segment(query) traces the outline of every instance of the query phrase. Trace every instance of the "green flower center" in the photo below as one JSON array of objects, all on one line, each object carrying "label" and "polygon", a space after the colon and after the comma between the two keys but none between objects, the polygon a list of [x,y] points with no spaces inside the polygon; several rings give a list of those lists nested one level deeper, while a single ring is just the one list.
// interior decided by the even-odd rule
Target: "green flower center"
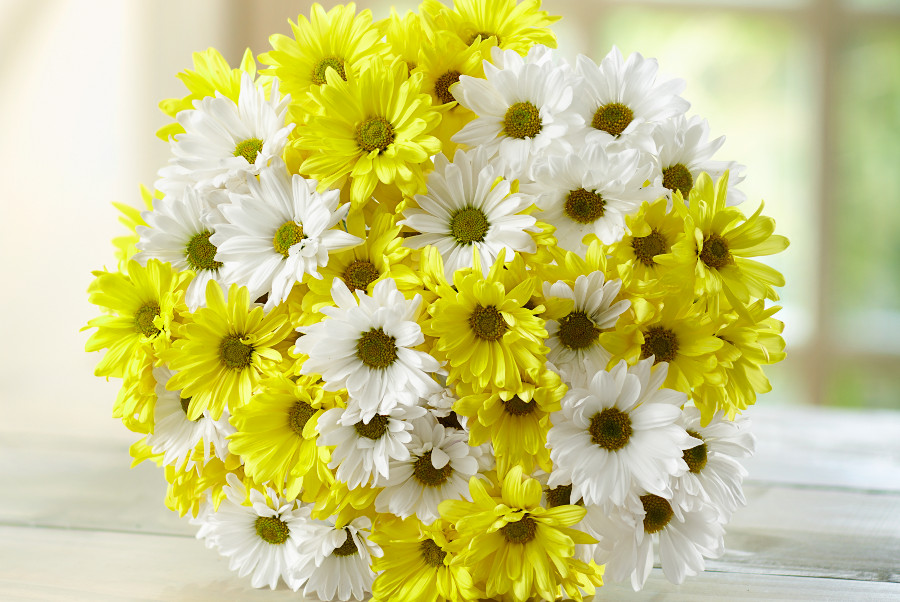
[{"label": "green flower center", "polygon": [[546,489],[547,504],[549,508],[572,504],[571,503],[572,484],[567,485],[562,485],[553,489]]},{"label": "green flower center", "polygon": [[158,304],[154,302],[150,302],[140,307],[134,314],[134,329],[138,332],[149,338],[154,337],[161,332],[154,324],[154,319],[160,315],[160,309]]},{"label": "green flower center", "polygon": [[217,249],[209,240],[212,232],[208,230],[193,235],[185,247],[185,257],[189,268],[195,271],[212,270],[217,270],[222,267],[223,263],[215,260]]},{"label": "green flower center", "polygon": [[537,402],[527,402],[522,400],[517,396],[515,396],[507,401],[501,400],[506,413],[516,416],[523,416],[533,413],[537,408]]},{"label": "green flower center", "polygon": [[495,306],[489,306],[485,307],[480,305],[475,307],[469,318],[469,324],[475,336],[483,340],[490,341],[496,341],[500,339],[508,329],[508,326],[500,313]]},{"label": "green flower center", "polygon": [[504,120],[504,133],[509,137],[520,139],[528,138],[536,136],[542,130],[542,124],[539,111],[531,102],[526,101],[513,104],[506,112]]},{"label": "green flower center", "polygon": [[432,451],[430,450],[417,458],[414,465],[413,473],[417,480],[421,483],[428,486],[439,486],[448,480],[452,474],[453,470],[449,462],[441,468],[435,469],[432,463]]},{"label": "green flower center", "polygon": [[255,164],[257,157],[263,146],[263,141],[256,138],[250,138],[240,142],[237,144],[233,153],[235,157],[242,156],[250,165]]},{"label": "green flower center", "polygon": [[648,359],[651,355],[655,356],[654,365],[661,362],[669,362],[675,359],[679,347],[677,338],[675,334],[672,330],[658,326],[654,326],[647,329],[643,334],[645,340],[641,347],[641,359]]},{"label": "green flower center", "polygon": [[315,414],[316,410],[309,404],[301,400],[297,400],[290,409],[288,415],[288,424],[292,431],[295,432],[298,436],[302,436],[304,428],[309,419]]},{"label": "green flower center", "polygon": [[344,557],[358,554],[358,549],[349,530],[345,528],[346,536],[345,542],[339,547],[334,549],[332,553],[334,556]]},{"label": "green flower center", "polygon": [[655,264],[654,260],[655,256],[668,252],[668,243],[664,236],[654,228],[648,236],[633,238],[631,244],[637,259],[646,266],[651,266]]},{"label": "green flower center", "polygon": [[535,539],[536,535],[536,523],[533,519],[526,515],[518,521],[508,523],[499,530],[509,543],[523,544],[527,543]]},{"label": "green flower center", "polygon": [[356,139],[358,144],[361,149],[367,152],[377,150],[381,152],[388,148],[394,142],[395,136],[393,126],[386,120],[380,117],[374,117],[368,119],[357,126],[356,133]]},{"label": "green flower center", "polygon": [[222,340],[219,347],[219,355],[222,362],[227,367],[234,370],[240,370],[245,368],[251,364],[252,358],[253,346],[241,342],[241,337],[237,335],[227,335]]},{"label": "green flower center", "polygon": [[287,221],[278,228],[273,238],[273,244],[274,250],[286,258],[289,254],[289,249],[294,245],[298,243],[306,237],[302,226],[293,221]]},{"label": "green flower center", "polygon": [[485,236],[490,226],[486,216],[481,210],[473,207],[466,207],[455,212],[451,217],[449,226],[451,234],[459,244],[468,245],[477,242],[483,242]]},{"label": "green flower center", "polygon": [[497,41],[497,45],[500,46],[501,44],[500,37],[498,34],[489,32],[477,31],[470,36],[468,43],[470,45],[475,42],[479,35],[483,41],[491,37],[495,37]]},{"label": "green flower center", "polygon": [[319,85],[327,83],[326,76],[326,72],[328,68],[334,69],[345,82],[347,79],[343,60],[337,57],[327,57],[322,59],[315,65],[311,78],[313,84]]},{"label": "green flower center", "polygon": [[640,497],[645,512],[645,516],[643,522],[645,533],[652,534],[661,531],[670,521],[674,513],[668,501],[661,497],[652,494],[648,494]]},{"label": "green flower center", "polygon": [[720,235],[715,233],[710,233],[704,240],[699,257],[704,264],[710,268],[717,269],[725,267],[733,263],[733,258],[729,248],[728,241]]},{"label": "green flower center", "polygon": [[564,205],[564,211],[567,217],[581,224],[590,224],[604,215],[606,202],[601,195],[595,192],[589,191],[583,188],[569,192]]},{"label": "green flower center", "polygon": [[619,450],[627,444],[632,433],[631,420],[628,414],[612,407],[605,409],[592,417],[588,430],[591,435],[591,442],[610,451]]},{"label": "green flower center", "polygon": [[284,544],[288,539],[290,532],[288,525],[276,517],[267,517],[259,516],[255,522],[255,528],[259,537],[268,543],[277,545]]},{"label": "green flower center", "polygon": [[444,104],[455,101],[455,98],[448,88],[453,84],[459,81],[461,73],[455,70],[451,70],[440,76],[436,81],[434,91],[436,97]]},{"label": "green flower center", "polygon": [[678,163],[668,167],[663,170],[663,186],[672,191],[680,191],[684,199],[688,197],[693,185],[693,178],[690,172],[685,165]]},{"label": "green flower center", "polygon": [[620,103],[614,102],[602,106],[597,109],[592,120],[592,126],[596,129],[604,131],[614,136],[619,136],[633,120],[634,114],[630,108]]},{"label": "green flower center", "polygon": [[584,311],[573,311],[559,320],[559,327],[557,335],[561,343],[566,347],[570,349],[583,349],[594,344],[598,338],[600,331]]},{"label": "green flower center", "polygon": [[367,424],[361,421],[355,424],[354,427],[359,436],[374,440],[380,439],[386,433],[388,426],[389,418],[388,416],[376,414]]},{"label": "green flower center", "polygon": [[702,436],[694,431],[688,429],[687,433],[691,436],[704,442],[704,443],[688,449],[683,452],[683,458],[688,466],[691,473],[699,473],[705,466],[707,462],[707,446]]},{"label": "green flower center", "polygon": [[357,356],[363,363],[372,368],[377,369],[383,369],[389,367],[397,358],[397,348],[395,344],[395,337],[387,335],[382,328],[372,329],[361,336],[357,343]]},{"label": "green flower center", "polygon": [[421,542],[420,546],[420,550],[423,558],[428,565],[434,567],[440,567],[444,565],[444,562],[447,552],[443,551],[438,544],[431,539],[426,539]]},{"label": "green flower center", "polygon": [[343,280],[351,290],[366,290],[368,285],[377,280],[380,274],[374,264],[366,260],[355,260],[348,265],[343,274]]}]

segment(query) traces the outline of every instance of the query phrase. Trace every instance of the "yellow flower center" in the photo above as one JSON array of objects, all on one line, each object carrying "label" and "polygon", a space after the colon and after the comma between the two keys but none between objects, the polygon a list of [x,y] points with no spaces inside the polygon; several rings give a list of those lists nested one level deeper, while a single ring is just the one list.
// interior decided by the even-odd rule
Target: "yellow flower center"
[{"label": "yellow flower center", "polygon": [[154,302],[150,302],[140,307],[134,314],[134,329],[138,332],[149,338],[154,337],[161,332],[154,324],[154,319],[160,315],[160,309],[158,304]]},{"label": "yellow flower center", "polygon": [[501,400],[506,413],[516,416],[522,416],[532,414],[537,408],[537,402],[525,402],[517,396],[515,396],[507,401]]},{"label": "yellow flower center", "polygon": [[564,208],[565,214],[571,219],[581,224],[590,224],[604,215],[606,202],[601,195],[595,192],[589,191],[583,188],[579,188],[570,192],[567,196]]},{"label": "yellow flower center", "polygon": [[482,242],[490,226],[486,216],[481,210],[473,207],[466,207],[455,212],[451,217],[449,226],[451,234],[459,244],[468,245],[477,242]]},{"label": "yellow flower center", "polygon": [[561,343],[566,347],[570,349],[583,349],[592,345],[598,339],[600,331],[584,311],[573,311],[559,320],[559,327],[557,335]]},{"label": "yellow flower center", "polygon": [[536,523],[533,519],[526,515],[518,521],[508,523],[499,530],[509,543],[523,544],[527,543],[535,539],[536,535]]},{"label": "yellow flower center", "polygon": [[189,268],[195,271],[213,270],[217,270],[222,267],[223,263],[215,260],[217,249],[209,240],[212,232],[208,230],[193,235],[185,247],[185,258]]},{"label": "yellow flower center", "polygon": [[354,427],[359,436],[374,440],[380,439],[387,432],[389,418],[388,416],[376,414],[367,424],[361,421],[355,424]]},{"label": "yellow flower center", "polygon": [[366,260],[355,260],[348,265],[343,274],[343,279],[346,285],[352,290],[366,290],[369,284],[377,280],[380,274],[374,264]]},{"label": "yellow flower center", "polygon": [[509,137],[520,139],[528,138],[536,136],[542,130],[542,124],[539,111],[531,102],[526,101],[513,104],[507,111],[504,118],[504,133]]},{"label": "yellow flower center", "polygon": [[614,102],[602,106],[597,109],[592,120],[592,126],[596,129],[604,131],[614,136],[619,136],[633,120],[634,114],[630,108],[620,103]]},{"label": "yellow flower center", "polygon": [[389,367],[397,358],[397,348],[395,342],[395,337],[387,335],[382,328],[372,328],[369,332],[363,333],[357,343],[357,356],[363,363],[372,368],[377,369],[383,369]]},{"label": "yellow flower center", "polygon": [[733,258],[729,248],[728,241],[720,235],[715,233],[711,233],[704,239],[699,257],[704,264],[710,268],[717,269],[725,267],[733,263]]},{"label": "yellow flower center", "polygon": [[657,230],[653,229],[650,234],[644,237],[637,237],[632,239],[632,246],[636,258],[646,266],[651,266],[655,264],[654,258],[658,255],[667,253],[669,248],[666,238]]},{"label": "yellow flower center", "polygon": [[640,497],[645,512],[645,516],[643,522],[645,533],[652,534],[661,531],[670,521],[674,513],[668,501],[661,497],[649,494]]},{"label": "yellow flower center", "polygon": [[443,551],[437,543],[431,539],[424,539],[420,545],[420,549],[423,559],[429,566],[436,567],[440,567],[444,565],[444,562],[447,552]]},{"label": "yellow flower center", "polygon": [[256,138],[250,138],[240,142],[237,144],[233,153],[235,157],[242,156],[251,165],[255,164],[259,152],[261,152],[263,145],[263,141]]},{"label": "yellow flower center", "polygon": [[475,307],[469,318],[469,324],[475,335],[482,340],[491,341],[496,341],[500,339],[509,328],[502,316],[495,306],[489,306],[485,307],[480,305]]},{"label": "yellow flower center", "polygon": [[654,365],[661,362],[669,362],[675,359],[679,346],[677,338],[675,334],[672,330],[658,326],[651,326],[643,333],[645,340],[641,347],[641,359],[648,359],[651,355],[655,357]]},{"label": "yellow flower center", "polygon": [[236,335],[227,335],[222,340],[219,347],[219,353],[222,363],[227,367],[234,370],[240,370],[245,368],[251,364],[252,358],[253,347],[242,342],[240,336]]},{"label": "yellow flower center", "polygon": [[255,528],[259,537],[268,543],[277,545],[284,544],[288,539],[290,532],[288,525],[277,517],[267,517],[259,516],[255,522]]},{"label": "yellow flower center", "polygon": [[449,89],[451,85],[459,81],[461,73],[452,69],[436,79],[434,91],[436,97],[444,104],[455,101],[455,98],[452,94]]},{"label": "yellow flower center", "polygon": [[298,243],[306,237],[302,225],[292,221],[287,221],[278,228],[273,238],[273,244],[274,250],[286,258],[289,254],[289,250],[293,245]]},{"label": "yellow flower center", "polygon": [[688,466],[691,473],[699,473],[706,465],[708,457],[707,456],[708,450],[704,439],[699,434],[689,429],[687,433],[691,436],[704,442],[697,446],[688,449],[683,452],[683,458]]},{"label": "yellow flower center", "polygon": [[299,436],[302,436],[304,428],[309,419],[315,414],[316,410],[309,404],[301,400],[297,400],[290,409],[288,415],[288,425],[293,432]]},{"label": "yellow flower center", "polygon": [[386,149],[394,142],[395,136],[393,126],[386,119],[379,117],[374,117],[368,119],[357,126],[356,133],[356,139],[360,148],[366,152],[377,151],[382,152]]},{"label": "yellow flower center", "polygon": [[439,486],[448,480],[452,474],[453,470],[449,462],[441,468],[435,469],[432,463],[432,451],[430,450],[417,458],[414,465],[413,472],[416,479],[421,483],[428,486]]},{"label": "yellow flower center", "polygon": [[327,83],[326,76],[326,72],[328,68],[334,69],[345,82],[347,79],[343,60],[337,57],[327,57],[322,59],[315,65],[311,78],[313,84],[318,85]]},{"label": "yellow flower center", "polygon": [[680,191],[684,199],[688,197],[693,185],[693,178],[690,172],[685,165],[678,163],[663,169],[663,186],[672,191]]},{"label": "yellow flower center", "polygon": [[334,556],[344,557],[358,554],[358,549],[349,530],[345,528],[346,536],[345,542],[339,547],[334,549],[332,553]]},{"label": "yellow flower center", "polygon": [[591,435],[591,442],[610,451],[615,451],[625,446],[628,442],[632,433],[631,420],[628,414],[613,407],[603,410],[592,417],[588,430]]}]

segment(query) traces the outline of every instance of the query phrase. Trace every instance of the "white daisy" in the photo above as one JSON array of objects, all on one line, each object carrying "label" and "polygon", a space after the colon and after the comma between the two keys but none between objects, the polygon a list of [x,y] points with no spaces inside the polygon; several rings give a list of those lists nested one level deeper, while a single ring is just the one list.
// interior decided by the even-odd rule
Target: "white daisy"
[{"label": "white daisy", "polygon": [[390,460],[407,460],[410,454],[406,446],[411,440],[412,420],[426,415],[425,408],[418,406],[394,405],[391,410],[383,414],[376,414],[369,420],[363,421],[357,402],[351,402],[346,409],[336,408],[326,411],[318,418],[317,429],[320,434],[319,444],[325,446],[336,446],[332,452],[329,468],[337,469],[336,478],[346,483],[350,489],[368,484],[372,479],[374,484],[390,477]]},{"label": "white daisy", "polygon": [[546,298],[559,298],[574,300],[573,309],[566,315],[557,320],[548,320],[546,325],[548,336],[546,343],[550,349],[547,358],[556,368],[565,372],[568,380],[581,380],[605,369],[612,356],[599,342],[599,335],[603,330],[613,328],[619,316],[629,308],[630,302],[626,300],[614,301],[618,295],[622,284],[621,280],[604,281],[603,271],[595,271],[588,275],[578,275],[573,287],[561,280],[553,284],[544,281],[543,293]]},{"label": "white daisy", "polygon": [[585,148],[582,153],[547,157],[537,162],[534,171],[535,182],[522,184],[522,191],[535,196],[535,203],[541,211],[536,216],[556,227],[556,236],[560,247],[584,255],[587,247],[582,241],[584,237],[591,234],[595,235],[605,244],[611,244],[623,238],[625,226],[625,216],[636,212],[643,201],[652,201],[664,195],[666,190],[657,186],[644,186],[654,168],[652,162],[641,158],[645,155],[635,150],[623,150],[609,153],[601,145],[592,145]]},{"label": "white daisy", "polygon": [[428,354],[413,348],[424,342],[424,335],[417,321],[422,297],[417,294],[409,301],[398,290],[393,279],[387,278],[375,283],[371,296],[358,289],[355,298],[340,278],[335,278],[331,290],[336,307],[323,307],[320,311],[328,317],[318,323],[296,329],[304,334],[296,342],[295,352],[308,356],[301,369],[301,374],[318,374],[324,379],[328,390],[346,388],[351,398],[358,403],[363,419],[367,421],[377,413],[386,414],[396,404],[414,405],[420,397],[426,397],[440,390],[441,386],[430,374],[440,368],[439,362]]},{"label": "white daisy", "polygon": [[303,527],[301,557],[295,571],[296,578],[304,586],[303,595],[314,596],[321,600],[362,600],[370,589],[375,576],[370,567],[373,557],[381,557],[383,553],[380,546],[369,540],[371,521],[366,517],[356,518],[341,528],[336,528],[333,520],[323,521],[309,518],[310,506],[305,506],[301,511],[306,520]]},{"label": "white daisy", "polygon": [[316,192],[317,180],[305,180],[301,175],[290,175],[282,162],[278,159],[277,166],[248,181],[249,195],[232,195],[232,202],[218,207],[226,222],[218,225],[211,241],[218,249],[217,259],[224,263],[232,282],[247,286],[253,299],[269,294],[264,308],[268,310],[286,299],[295,283],[302,281],[307,274],[321,279],[318,268],[327,265],[330,252],[353,247],[363,242],[361,238],[333,227],[346,217],[350,205],[339,207],[340,191],[329,190],[322,194]]},{"label": "white daisy", "polygon": [[[228,453],[228,435],[236,431],[228,421],[229,415],[225,410],[219,420],[213,420],[207,410],[201,417],[194,421],[187,419],[187,409],[190,399],[181,397],[179,390],[171,391],[166,388],[166,384],[174,372],[163,366],[153,367],[153,375],[156,381],[155,391],[157,398],[154,409],[154,422],[153,431],[147,438],[147,443],[155,453],[163,453],[163,464],[179,467],[190,457],[196,445],[202,441],[204,452],[204,462],[208,462],[212,452],[224,461]],[[189,470],[195,463],[191,459],[184,467]]]},{"label": "white daisy", "polygon": [[725,419],[721,410],[715,414],[708,425],[702,427],[700,412],[695,406],[686,406],[683,411],[681,424],[691,436],[704,441],[701,445],[685,450],[684,457],[689,470],[673,481],[674,499],[686,508],[707,501],[718,510],[721,522],[726,523],[735,509],[746,504],[742,489],[742,482],[747,473],[746,469],[739,463],[738,458],[752,456],[755,444],[753,435],[749,430],[749,420],[738,415],[733,421]]},{"label": "white daisy", "polygon": [[211,502],[206,501],[206,509],[190,522],[199,526],[197,538],[204,539],[207,547],[218,549],[219,553],[229,558],[229,569],[236,570],[241,578],[252,573],[251,585],[258,588],[269,586],[272,590],[276,587],[279,577],[295,592],[301,584],[293,572],[301,558],[301,541],[300,532],[304,519],[295,508],[295,502],[282,499],[269,487],[265,493],[255,489],[250,489],[248,501],[247,491],[240,479],[232,472],[226,476],[228,484],[223,490],[226,496],[217,509],[213,511]]},{"label": "white daisy", "polygon": [[561,154],[571,152],[571,145],[566,138],[570,131],[582,126],[582,118],[570,110],[573,96],[572,74],[566,66],[554,64],[553,51],[536,44],[524,58],[511,50],[491,49],[493,63],[484,61],[485,79],[462,75],[452,92],[458,103],[478,116],[452,137],[452,141],[473,146],[483,146],[491,156],[496,156],[500,174],[510,179],[530,178],[531,163],[537,155],[554,153]]},{"label": "white daisy", "polygon": [[468,484],[469,478],[477,473],[479,466],[477,457],[481,455],[481,449],[468,446],[468,434],[458,429],[446,429],[427,415],[414,421],[411,440],[407,445],[411,456],[405,460],[392,460],[390,464],[391,474],[375,501],[377,512],[393,513],[403,519],[414,515],[425,524],[429,524],[441,517],[437,506],[445,499],[470,499]]},{"label": "white daisy", "polygon": [[457,269],[473,267],[473,249],[478,252],[482,270],[487,273],[502,248],[507,250],[507,257],[514,251],[534,253],[537,245],[527,231],[536,231],[534,217],[519,213],[531,206],[531,200],[525,195],[510,192],[510,182],[504,178],[498,181],[494,170],[487,160],[487,150],[480,148],[470,152],[457,150],[451,164],[442,153],[435,158],[435,169],[428,177],[428,192],[415,197],[418,207],[403,210],[405,219],[399,223],[422,233],[403,240],[405,245],[416,249],[433,244],[441,254],[448,280]]},{"label": "white daisy", "polygon": [[679,79],[657,82],[658,62],[654,59],[646,59],[637,53],[632,53],[625,61],[615,45],[599,66],[586,56],[580,55],[576,58],[575,72],[582,78],[578,81],[573,108],[582,118],[585,124],[585,142],[606,145],[615,142],[619,148],[646,148],[647,139],[655,124],[667,118],[684,114],[691,105],[677,94],[684,90],[685,82]]},{"label": "white daisy", "polygon": [[182,111],[176,115],[176,119],[186,132],[176,135],[171,145],[174,157],[170,161],[170,165],[160,170],[156,188],[167,194],[180,194],[185,187],[214,188],[245,192],[248,181],[271,165],[273,159],[280,157],[295,123],[285,124],[285,117],[291,96],[280,97],[277,78],[272,80],[270,100],[266,100],[263,88],[255,85],[250,74],[243,73],[238,103],[219,94],[194,102],[195,109]]},{"label": "white daisy", "polygon": [[210,240],[216,229],[215,213],[205,201],[206,195],[187,187],[181,197],[167,196],[160,200],[153,200],[153,211],[145,211],[140,214],[148,226],[136,226],[136,232],[141,239],[135,245],[139,251],[134,258],[143,265],[152,257],[168,263],[177,271],[191,270],[195,274],[186,291],[185,301],[192,312],[205,305],[205,294],[208,282],[214,280],[221,284],[228,282],[222,262],[217,259],[217,248]]},{"label": "white daisy", "polygon": [[712,161],[711,158],[726,140],[723,136],[708,142],[709,128],[706,121],[695,115],[689,119],[680,116],[663,122],[653,130],[652,135],[657,160],[651,180],[654,184],[664,186],[670,199],[673,191],[679,190],[686,201],[695,181],[702,172],[708,173],[714,181],[719,179],[725,172],[729,170],[727,205],[736,205],[746,200],[746,195],[735,187],[744,180],[743,171],[745,167],[733,161]]},{"label": "white daisy", "polygon": [[667,373],[668,364],[661,364],[651,371],[652,357],[629,368],[623,360],[609,371],[599,371],[584,388],[571,388],[561,402],[562,410],[551,415],[552,426],[548,433],[547,442],[554,468],[547,483],[551,487],[571,483],[573,498],[583,498],[586,504],[621,503],[635,486],[660,495],[670,495],[669,478],[687,471],[687,466],[682,457],[683,451],[700,443],[676,423],[687,396],[683,393],[661,387]]}]

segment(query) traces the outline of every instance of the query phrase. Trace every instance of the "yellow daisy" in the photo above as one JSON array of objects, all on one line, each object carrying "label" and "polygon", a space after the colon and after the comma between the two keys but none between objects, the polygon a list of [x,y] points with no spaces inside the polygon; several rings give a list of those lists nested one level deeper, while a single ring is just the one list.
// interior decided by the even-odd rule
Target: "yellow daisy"
[{"label": "yellow daisy", "polygon": [[165,466],[165,478],[169,484],[164,501],[166,507],[182,516],[189,512],[196,518],[202,503],[209,493],[213,508],[217,508],[225,496],[224,488],[227,484],[226,475],[234,474],[243,481],[245,477],[239,456],[229,454],[224,461],[214,455],[204,465],[204,450],[201,442],[194,451],[192,457],[194,464],[191,468],[177,467],[171,465]]},{"label": "yellow daisy", "polygon": [[325,75],[329,85],[311,90],[311,96],[319,110],[308,117],[307,125],[299,130],[297,147],[313,152],[300,166],[301,172],[319,181],[320,192],[346,176],[351,178],[350,199],[355,204],[365,203],[373,193],[377,183],[394,184],[407,196],[425,192],[424,169],[430,168],[430,157],[440,152],[440,141],[430,134],[441,119],[440,112],[431,107],[431,97],[421,91],[422,74],[408,76],[406,64],[398,58],[391,63],[378,60],[370,61],[357,76],[350,74],[345,82],[330,68]]},{"label": "yellow daisy", "polygon": [[420,50],[429,46],[429,37],[426,33],[425,26],[420,16],[412,11],[408,11],[401,17],[397,12],[396,8],[392,6],[390,15],[385,24],[385,39],[390,46],[391,55],[399,58],[406,63],[408,72],[410,73],[418,66],[419,54]]},{"label": "yellow daisy", "polygon": [[206,297],[207,306],[194,312],[194,321],[183,328],[183,338],[176,341],[171,348],[159,355],[176,374],[168,381],[167,389],[182,391],[182,396],[191,400],[188,410],[189,419],[194,420],[201,416],[204,410],[209,410],[213,419],[218,420],[226,406],[232,415],[235,409],[248,402],[261,377],[273,369],[283,358],[274,348],[287,334],[290,329],[283,311],[276,309],[266,314],[261,306],[255,306],[251,310],[248,289],[232,284],[228,291],[227,300],[219,284],[213,281],[207,284]]}]

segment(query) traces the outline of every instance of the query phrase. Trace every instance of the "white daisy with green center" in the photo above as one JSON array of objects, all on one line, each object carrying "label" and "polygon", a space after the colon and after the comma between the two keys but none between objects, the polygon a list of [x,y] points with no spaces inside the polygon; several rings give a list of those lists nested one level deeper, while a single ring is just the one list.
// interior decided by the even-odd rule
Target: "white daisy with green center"
[{"label": "white daisy with green center", "polygon": [[328,190],[321,194],[316,192],[317,181],[306,179],[299,175],[291,175],[279,159],[273,168],[248,181],[248,195],[231,194],[232,202],[218,207],[226,221],[218,226],[210,241],[218,248],[218,259],[224,263],[231,280],[248,288],[253,300],[267,294],[266,309],[270,309],[286,299],[295,284],[310,276],[321,279],[318,269],[327,265],[330,253],[353,247],[362,243],[362,239],[336,227],[347,215],[349,204],[338,207],[340,191]]},{"label": "white daisy with green center", "polygon": [[653,165],[637,150],[624,150],[609,152],[601,145],[595,144],[582,149],[581,153],[546,157],[535,164],[533,182],[523,184],[522,192],[534,195],[536,204],[541,211],[535,214],[538,218],[555,226],[559,246],[583,256],[587,248],[583,240],[587,235],[595,235],[605,244],[611,244],[622,239],[625,229],[625,216],[637,212],[642,202],[655,200],[664,194],[665,190],[657,186],[643,186],[652,174]]},{"label": "white daisy with green center", "polygon": [[155,187],[167,194],[180,194],[185,187],[224,189],[245,193],[248,181],[270,167],[274,159],[281,157],[294,123],[284,123],[291,96],[280,97],[277,79],[272,79],[269,101],[262,87],[255,85],[250,74],[243,73],[238,103],[219,94],[195,101],[195,109],[180,111],[175,118],[185,131],[177,135],[171,143],[173,156],[169,166],[161,169]]},{"label": "white daisy with green center", "polygon": [[567,136],[583,126],[582,118],[570,109],[573,98],[573,83],[571,71],[566,65],[556,65],[553,51],[544,46],[534,45],[524,58],[512,50],[491,49],[492,62],[484,61],[485,79],[462,75],[452,93],[460,105],[474,112],[478,116],[452,137],[452,141],[473,147],[483,146],[491,157],[496,157],[499,174],[511,179],[520,179],[530,177],[531,164],[536,157],[548,154],[565,154],[573,150]]},{"label": "white daisy with green center", "polygon": [[318,418],[317,429],[320,434],[319,445],[336,447],[331,453],[329,468],[336,469],[335,478],[346,483],[351,489],[369,484],[377,485],[390,477],[390,460],[406,460],[411,456],[407,446],[411,440],[412,420],[424,416],[428,410],[420,406],[395,405],[388,412],[376,414],[367,420],[363,419],[358,403],[352,400],[346,409],[336,408],[326,411]]},{"label": "white daisy with green center", "polygon": [[446,276],[449,281],[456,269],[473,267],[473,251],[478,253],[480,264],[485,274],[494,263],[501,249],[506,249],[508,257],[515,251],[533,253],[537,246],[529,231],[537,231],[535,217],[521,213],[532,204],[526,195],[510,192],[510,181],[500,178],[488,160],[487,151],[482,148],[468,152],[457,150],[451,164],[442,153],[435,158],[435,170],[428,176],[428,193],[415,196],[418,207],[405,209],[403,213],[405,219],[399,223],[421,233],[404,239],[404,245],[417,249],[430,245],[435,246],[442,257]]},{"label": "white daisy with green center", "polygon": [[217,248],[210,240],[216,229],[218,215],[206,200],[208,195],[187,187],[181,197],[169,196],[153,201],[153,211],[145,211],[140,214],[147,226],[136,226],[136,232],[140,238],[135,247],[140,251],[133,257],[144,266],[151,257],[170,263],[176,271],[191,270],[194,274],[185,294],[185,301],[192,312],[205,305],[207,284],[212,280],[222,284],[228,281],[222,262],[217,259]]},{"label": "white daisy with green center", "polygon": [[581,78],[576,90],[573,108],[585,121],[584,138],[587,144],[598,143],[604,145],[615,143],[617,148],[641,148],[645,146],[648,136],[656,124],[668,118],[684,114],[691,105],[678,95],[685,88],[685,81],[678,79],[657,82],[658,62],[654,59],[646,59],[638,53],[632,53],[627,59],[623,58],[618,48],[614,46],[608,55],[598,65],[587,56],[579,55],[576,60],[575,71]]},{"label": "white daisy with green center", "polygon": [[679,191],[686,203],[692,187],[702,172],[708,173],[715,182],[728,170],[729,176],[726,203],[730,206],[739,204],[746,200],[746,194],[735,188],[745,177],[742,173],[746,167],[733,161],[712,161],[712,157],[725,141],[724,136],[708,141],[709,129],[707,121],[694,115],[690,119],[681,116],[661,122],[651,134],[655,150],[656,163],[651,178],[652,183],[663,188],[670,199],[675,191]]},{"label": "white daisy with green center", "polygon": [[378,495],[375,501],[376,510],[405,518],[414,515],[425,524],[429,524],[441,517],[437,506],[446,499],[470,499],[468,480],[479,471],[480,448],[468,446],[468,433],[455,429],[447,429],[429,416],[414,420],[410,443],[406,444],[411,456],[405,460],[392,460],[390,464],[390,477],[383,484],[384,488]]},{"label": "white daisy with green center", "polygon": [[207,500],[198,516],[189,522],[200,527],[196,538],[205,540],[207,548],[217,548],[220,554],[229,558],[229,568],[238,572],[240,578],[251,574],[251,586],[258,588],[267,586],[275,590],[280,578],[295,592],[302,583],[295,573],[295,569],[301,559],[301,528],[304,523],[304,518],[297,508],[295,501],[282,498],[271,488],[267,488],[265,493],[252,487],[248,494],[244,484],[233,472],[226,475],[228,485],[222,489],[226,495],[217,510],[213,509],[211,501]]},{"label": "white daisy with green center", "polygon": [[420,312],[421,296],[417,294],[408,301],[398,289],[394,280],[387,278],[376,283],[371,296],[360,290],[352,294],[341,278],[334,278],[331,291],[336,307],[324,307],[319,310],[327,317],[318,323],[296,329],[304,334],[298,339],[294,351],[309,357],[301,367],[301,374],[317,374],[324,378],[326,390],[347,389],[350,398],[358,404],[363,419],[368,420],[377,414],[386,414],[396,405],[415,405],[419,398],[428,396],[440,390],[442,386],[430,375],[440,368],[439,362],[428,353],[414,349],[425,341],[417,318]]},{"label": "white daisy with green center", "polygon": [[153,375],[156,382],[155,391],[157,397],[154,409],[153,431],[147,438],[147,443],[155,453],[163,453],[163,464],[178,467],[187,470],[193,467],[195,460],[189,459],[198,443],[202,443],[204,451],[204,463],[208,461],[213,454],[224,461],[228,454],[228,436],[236,431],[228,421],[229,415],[225,410],[219,420],[213,420],[206,410],[198,420],[189,420],[187,414],[190,398],[182,398],[179,390],[170,391],[165,386],[174,372],[163,366],[153,367]]},{"label": "white daisy with green center", "polygon": [[550,349],[547,359],[567,376],[569,381],[585,382],[598,371],[604,370],[612,356],[600,343],[599,334],[604,330],[613,328],[619,316],[629,308],[630,302],[626,300],[615,301],[623,284],[621,280],[605,281],[603,272],[595,271],[588,275],[579,275],[573,286],[561,281],[552,284],[544,282],[543,293],[546,298],[572,299],[574,303],[571,312],[557,320],[548,320],[546,326],[549,337],[546,343]]}]

